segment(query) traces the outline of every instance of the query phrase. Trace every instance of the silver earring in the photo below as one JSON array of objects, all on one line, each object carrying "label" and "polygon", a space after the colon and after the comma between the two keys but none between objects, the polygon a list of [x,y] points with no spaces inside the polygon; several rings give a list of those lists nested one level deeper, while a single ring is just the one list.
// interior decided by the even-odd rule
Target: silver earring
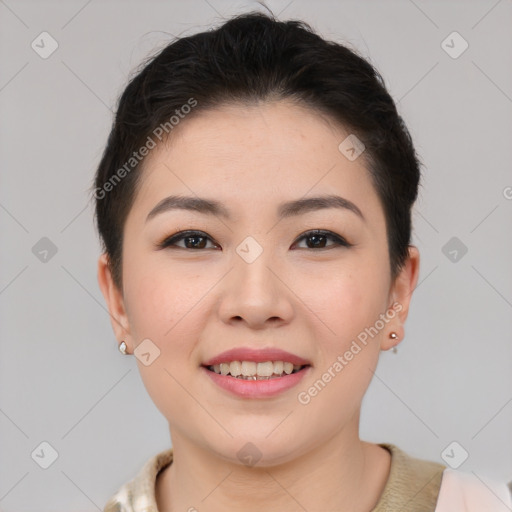
[{"label": "silver earring", "polygon": [[127,354],[126,349],[127,351],[127,346],[125,342],[123,340],[118,347],[120,352],[125,355]]}]

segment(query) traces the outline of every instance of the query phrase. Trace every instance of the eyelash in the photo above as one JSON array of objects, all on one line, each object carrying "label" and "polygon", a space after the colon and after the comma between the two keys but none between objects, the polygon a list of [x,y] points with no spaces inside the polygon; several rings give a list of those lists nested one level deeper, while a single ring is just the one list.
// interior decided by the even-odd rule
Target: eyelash
[{"label": "eyelash", "polygon": [[[213,242],[213,240],[205,232],[190,230],[179,232],[171,236],[166,238],[161,242],[157,244],[157,249],[162,249],[174,247],[183,249],[196,250],[202,250],[184,247],[178,247],[175,243],[188,238],[197,237],[206,238]],[[299,237],[294,244],[303,239],[306,239],[312,236],[319,235],[330,239],[335,242],[334,246],[323,247],[318,250],[331,248],[336,246],[349,247],[354,246],[348,242],[342,237],[326,230],[312,230],[306,232]],[[315,250],[313,248],[306,248],[305,249]]]}]

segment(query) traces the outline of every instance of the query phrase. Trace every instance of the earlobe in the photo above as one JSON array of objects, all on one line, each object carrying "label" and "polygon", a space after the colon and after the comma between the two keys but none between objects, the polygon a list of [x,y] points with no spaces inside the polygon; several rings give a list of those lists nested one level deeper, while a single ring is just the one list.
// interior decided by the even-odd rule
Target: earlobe
[{"label": "earlobe", "polygon": [[397,332],[391,331],[387,336],[381,343],[381,350],[388,350],[392,348],[395,350],[397,345],[399,344],[402,338],[396,333]]},{"label": "earlobe", "polygon": [[397,346],[403,339],[405,334],[404,327],[408,314],[412,294],[417,284],[419,273],[420,254],[416,246],[409,246],[408,257],[390,290],[390,309],[394,310],[394,318],[389,322],[387,330],[381,342],[381,350],[388,350]]},{"label": "earlobe", "polygon": [[99,257],[98,264],[97,275],[99,286],[105,299],[110,316],[112,327],[116,337],[119,341],[126,340],[128,346],[130,337],[129,325],[123,298],[122,293],[115,284],[113,279],[108,261],[108,255],[104,253]]}]

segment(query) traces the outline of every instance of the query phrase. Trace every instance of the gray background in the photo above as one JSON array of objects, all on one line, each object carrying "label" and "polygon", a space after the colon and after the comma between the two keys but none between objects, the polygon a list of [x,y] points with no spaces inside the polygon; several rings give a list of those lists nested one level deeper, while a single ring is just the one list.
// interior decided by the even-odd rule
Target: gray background
[{"label": "gray background", "polygon": [[[99,510],[116,489],[134,475],[151,455],[170,446],[167,423],[146,394],[133,357],[120,356],[95,274],[99,249],[87,193],[110,128],[112,108],[130,72],[147,54],[173,37],[202,30],[230,15],[258,8],[257,3],[215,0],[132,2],[107,1],[37,2],[0,0],[0,140],[1,162],[0,219],[2,237],[0,269],[1,354],[0,361],[0,509],[6,512],[65,510],[72,511]],[[361,434],[366,440],[394,443],[415,456],[443,462],[441,454],[452,441],[459,443],[448,455],[460,460],[466,450],[470,456],[458,469],[475,473],[485,482],[489,479],[512,480],[512,343],[512,61],[511,0],[451,1],[438,2],[414,0],[369,2],[278,0],[267,3],[283,19],[302,18],[325,36],[358,48],[381,72],[411,132],[425,166],[422,189],[414,213],[414,240],[422,254],[420,282],[414,294],[404,340],[396,353],[384,352],[363,406]],[[58,452],[58,459],[45,470],[30,456],[45,440]],[[447,53],[441,43],[456,30],[470,45],[457,59]],[[30,45],[45,30],[60,46],[45,60]],[[45,236],[58,248],[43,261],[33,248]],[[453,236],[468,249],[453,262],[453,246],[442,249]],[[452,53],[461,48],[461,40],[448,40]]]}]

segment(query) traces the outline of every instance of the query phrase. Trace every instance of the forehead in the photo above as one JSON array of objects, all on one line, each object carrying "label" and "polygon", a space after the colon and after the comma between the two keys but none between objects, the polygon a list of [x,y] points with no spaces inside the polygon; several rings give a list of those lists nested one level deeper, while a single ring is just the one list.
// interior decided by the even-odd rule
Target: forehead
[{"label": "forehead", "polygon": [[345,128],[317,111],[285,101],[250,105],[228,105],[205,111],[196,111],[195,115],[184,119],[165,144],[161,142],[145,159],[143,175],[133,208],[149,211],[158,201],[170,194],[196,195],[202,197],[215,197],[250,215],[261,215],[261,208],[281,201],[322,194],[339,194],[355,203],[362,203],[366,209],[379,208],[378,199],[362,157],[351,161],[340,151],[339,146],[350,134]]}]

